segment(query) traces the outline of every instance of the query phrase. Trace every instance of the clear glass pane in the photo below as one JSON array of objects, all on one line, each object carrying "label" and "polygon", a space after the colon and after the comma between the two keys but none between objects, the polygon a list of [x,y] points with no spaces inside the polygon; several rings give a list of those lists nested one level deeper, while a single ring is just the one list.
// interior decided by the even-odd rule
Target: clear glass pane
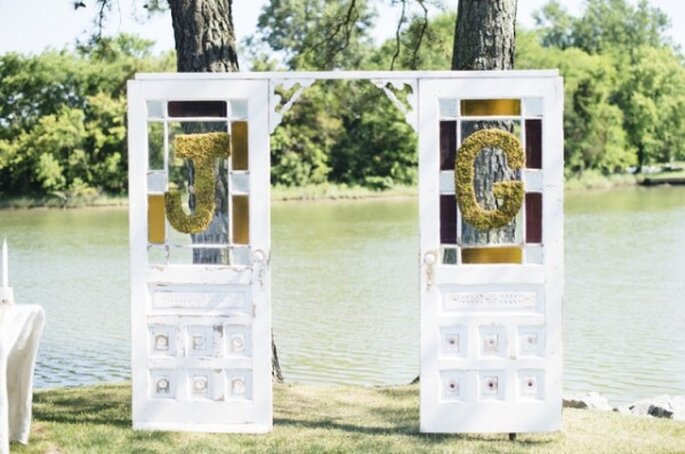
[{"label": "clear glass pane", "polygon": [[441,263],[446,264],[457,264],[458,248],[454,247],[447,247],[441,248],[442,256]]},{"label": "clear glass pane", "polygon": [[230,263],[229,256],[229,251],[228,247],[222,248],[202,248],[180,247],[170,247],[169,256],[169,264],[196,264],[200,263],[204,264],[223,265],[227,265]]},{"label": "clear glass pane", "polygon": [[148,170],[164,170],[164,124],[161,122],[148,122]]},{"label": "clear glass pane", "polygon": [[[169,123],[170,146],[169,179],[169,191],[180,193],[181,205],[185,217],[190,216],[200,209],[195,193],[196,163],[178,156],[176,150],[175,138],[181,135],[188,135],[212,132],[227,132],[228,126],[226,121],[192,122],[183,123],[173,122]],[[190,233],[179,231],[169,223],[169,243],[175,245],[184,245],[201,243],[206,244],[228,244],[228,177],[227,160],[218,159],[213,164],[213,170],[215,177],[214,215],[208,227],[200,232]],[[218,254],[193,254],[198,263],[228,263],[228,256],[227,252],[224,257]]]},{"label": "clear glass pane", "polygon": [[[474,165],[475,171],[473,185],[477,201],[481,208],[488,211],[498,209],[504,201],[495,198],[493,190],[495,182],[506,181],[521,181],[521,171],[509,168],[503,151],[495,147],[490,148],[485,147],[476,156]],[[521,243],[521,223],[515,219],[506,226],[485,231],[477,229],[462,218],[460,240],[462,244],[473,246],[480,245],[513,244]],[[499,129],[510,133],[517,137],[516,133],[520,125],[520,121],[512,120],[498,120],[482,121],[473,120],[461,122],[462,138],[467,138],[477,131],[485,129]],[[457,150],[457,155],[461,151]]]}]

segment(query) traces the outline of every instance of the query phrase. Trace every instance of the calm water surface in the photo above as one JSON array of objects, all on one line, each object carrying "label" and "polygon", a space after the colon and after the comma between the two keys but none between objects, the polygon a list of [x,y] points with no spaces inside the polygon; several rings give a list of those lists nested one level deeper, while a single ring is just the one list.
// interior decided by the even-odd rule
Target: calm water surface
[{"label": "calm water surface", "polygon": [[[286,379],[313,384],[353,383],[358,384],[406,383],[418,375],[418,334],[417,201],[405,200],[275,204],[272,211],[274,332]],[[564,307],[565,385],[567,391],[599,391],[616,404],[662,393],[685,395],[685,188],[628,189],[566,195],[566,287]],[[0,211],[0,234],[10,237],[10,277],[18,302],[43,304],[48,318],[36,371],[37,386],[48,387],[128,379],[130,350],[126,211],[121,209]]]}]

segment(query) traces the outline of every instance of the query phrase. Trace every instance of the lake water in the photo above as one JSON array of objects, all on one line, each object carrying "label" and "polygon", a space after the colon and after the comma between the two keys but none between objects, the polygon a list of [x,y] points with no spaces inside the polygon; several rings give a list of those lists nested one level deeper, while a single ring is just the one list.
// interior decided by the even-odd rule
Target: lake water
[{"label": "lake water", "polygon": [[[272,214],[274,332],[286,380],[313,384],[388,384],[409,382],[417,375],[419,346],[417,201],[413,199],[274,204]],[[565,391],[599,391],[616,404],[662,393],[685,395],[685,188],[632,188],[599,192],[569,193],[566,199],[566,286],[564,306]],[[121,380],[130,377],[127,211],[120,209],[0,211],[0,235],[7,235],[10,242],[10,277],[18,302],[43,304],[48,320],[36,370],[36,386],[49,387]]]}]

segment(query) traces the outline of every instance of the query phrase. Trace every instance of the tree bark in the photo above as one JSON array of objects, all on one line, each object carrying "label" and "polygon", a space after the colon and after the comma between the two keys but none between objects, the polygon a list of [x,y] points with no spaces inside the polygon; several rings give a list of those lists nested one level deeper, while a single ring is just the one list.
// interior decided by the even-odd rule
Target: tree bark
[{"label": "tree bark", "polygon": [[[513,70],[515,45],[515,25],[517,0],[460,0],[458,6],[453,48],[452,70]],[[498,208],[499,202],[493,197],[492,188],[494,182],[516,178],[519,171],[512,171],[506,164],[506,159],[500,150],[486,149],[476,158],[474,187],[479,204],[489,210]],[[516,221],[507,226],[487,231],[480,231],[464,222],[462,226],[462,240],[465,245],[475,245],[505,243],[510,243],[515,239]],[[477,130],[488,128],[499,128],[513,131],[513,124],[509,122],[476,122],[463,124],[462,139],[466,137]]]},{"label": "tree bark", "polygon": [[177,71],[182,72],[226,72],[239,71],[235,35],[232,18],[232,0],[168,0],[171,12],[177,58]]},{"label": "tree bark", "polygon": [[504,70],[513,69],[514,63],[515,37],[515,24],[517,0],[459,0],[455,28],[452,65],[452,70]]},{"label": "tree bark", "polygon": [[[171,13],[177,58],[177,71],[182,72],[234,72],[239,70],[236,48],[236,40],[232,17],[232,0],[168,0]],[[193,235],[193,243],[222,243],[228,241],[228,171],[227,162],[221,162],[218,167],[218,177],[216,184],[216,212],[211,224],[204,233]],[[192,259],[196,263],[224,263],[225,259],[221,251],[195,251]],[[282,382],[283,378],[274,341],[272,339],[272,377],[275,381]],[[194,174],[192,164],[188,163],[188,184],[192,186]],[[190,209],[194,209],[194,198],[191,192]]]}]

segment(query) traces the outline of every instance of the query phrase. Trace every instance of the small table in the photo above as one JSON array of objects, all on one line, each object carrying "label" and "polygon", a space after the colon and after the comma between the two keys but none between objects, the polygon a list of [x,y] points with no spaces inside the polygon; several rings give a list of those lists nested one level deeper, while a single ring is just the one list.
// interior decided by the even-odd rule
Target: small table
[{"label": "small table", "polygon": [[8,454],[10,440],[28,444],[32,414],[33,376],[37,351],[45,320],[45,315],[41,306],[31,305],[0,304],[0,454]]}]

